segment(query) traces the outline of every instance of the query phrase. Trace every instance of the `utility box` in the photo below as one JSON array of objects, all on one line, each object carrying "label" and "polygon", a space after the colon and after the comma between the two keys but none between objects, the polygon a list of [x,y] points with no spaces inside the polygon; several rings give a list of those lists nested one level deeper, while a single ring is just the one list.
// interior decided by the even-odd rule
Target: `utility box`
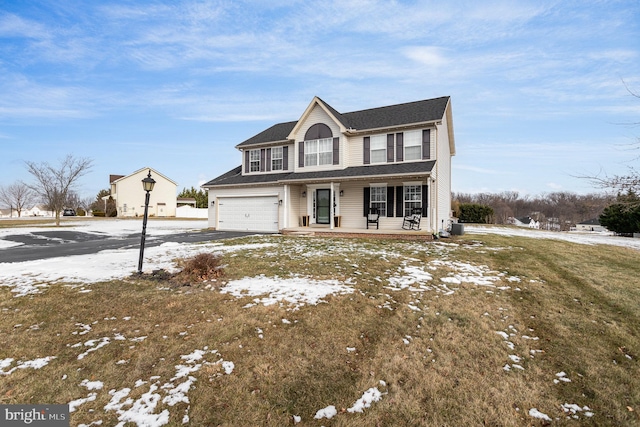
[{"label": "utility box", "polygon": [[464,233],[464,225],[460,223],[454,223],[452,224],[451,225],[451,235],[463,235]]}]

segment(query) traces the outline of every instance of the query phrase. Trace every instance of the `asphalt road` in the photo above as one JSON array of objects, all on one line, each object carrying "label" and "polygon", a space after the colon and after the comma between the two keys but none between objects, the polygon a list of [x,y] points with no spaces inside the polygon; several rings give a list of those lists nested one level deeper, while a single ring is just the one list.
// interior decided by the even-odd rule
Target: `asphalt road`
[{"label": "asphalt road", "polygon": [[[3,240],[18,242],[23,245],[0,249],[0,263],[31,261],[36,260],[77,255],[93,254],[105,250],[132,249],[140,247],[141,233],[115,237],[91,233],[62,230],[51,230],[22,235],[4,236]],[[167,242],[189,243],[204,242],[250,235],[257,233],[203,230],[158,236],[147,235],[145,241],[145,247],[158,246]]]}]

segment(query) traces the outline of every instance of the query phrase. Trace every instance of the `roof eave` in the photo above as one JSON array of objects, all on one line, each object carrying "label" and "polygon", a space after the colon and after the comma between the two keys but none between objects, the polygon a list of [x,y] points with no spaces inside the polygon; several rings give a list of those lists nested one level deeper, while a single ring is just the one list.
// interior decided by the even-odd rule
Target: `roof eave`
[{"label": "roof eave", "polygon": [[376,128],[362,129],[356,129],[350,128],[343,132],[349,136],[354,136],[393,130],[422,127],[427,126],[433,125],[434,126],[442,124],[442,119],[436,119],[427,121],[411,123],[405,123],[397,125],[380,127]]},{"label": "roof eave", "polygon": [[235,146],[235,148],[241,151],[245,149],[249,148],[253,149],[257,147],[257,148],[273,146],[275,145],[290,144],[294,143],[294,140],[286,139],[282,140],[272,141],[260,142],[259,142],[251,144],[242,145],[242,143]]},{"label": "roof eave", "polygon": [[377,174],[357,176],[343,177],[338,176],[336,177],[325,177],[285,180],[281,180],[277,183],[284,184],[303,184],[313,182],[320,182],[343,181],[347,180],[351,181],[370,180],[375,179],[379,180],[389,178],[401,178],[417,176],[428,176],[432,175],[432,171],[427,171],[423,172],[392,173],[388,174]]}]

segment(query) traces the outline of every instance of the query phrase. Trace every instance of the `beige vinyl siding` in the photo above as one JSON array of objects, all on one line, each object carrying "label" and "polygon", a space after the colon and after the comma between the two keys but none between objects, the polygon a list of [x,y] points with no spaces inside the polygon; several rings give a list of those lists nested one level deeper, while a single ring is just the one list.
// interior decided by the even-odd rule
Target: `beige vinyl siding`
[{"label": "beige vinyl siding", "polygon": [[341,135],[340,132],[340,128],[320,106],[316,105],[305,120],[305,121],[300,127],[295,137],[296,142],[304,140],[304,137],[308,129],[312,126],[317,123],[323,123],[327,125],[331,130],[333,134],[333,137],[337,137]]},{"label": "beige vinyl siding", "polygon": [[339,214],[341,217],[341,228],[362,228],[367,224],[364,222],[363,211],[363,182],[349,182],[347,181],[340,184],[340,190],[343,191],[344,196],[340,198],[339,204],[340,208]]},{"label": "beige vinyl siding", "polygon": [[345,166],[350,167],[363,165],[363,136],[352,136],[347,139],[346,147],[347,159],[345,159]]},{"label": "beige vinyl siding", "polygon": [[[342,216],[341,223],[341,228],[361,229],[366,228],[366,223],[364,215],[364,187],[371,185],[367,182],[360,181],[356,182],[340,182],[340,190],[344,191],[344,196],[340,198],[340,210],[339,214]],[[401,230],[404,217],[391,217],[381,216],[379,220],[379,228],[382,230]],[[430,219],[431,211],[429,208],[429,217],[422,218],[421,230],[430,230]],[[403,186],[403,181],[388,181],[386,187],[392,187]],[[395,201],[388,200],[387,203],[393,203],[394,216],[395,214]],[[430,187],[428,192],[433,193]],[[429,203],[431,207],[431,199]]]},{"label": "beige vinyl siding", "polygon": [[279,171],[277,172],[289,172],[294,171],[296,158],[296,154],[295,150],[296,150],[295,144],[287,144],[288,150],[288,166],[287,170]]},{"label": "beige vinyl siding", "polygon": [[437,187],[437,211],[436,215],[437,221],[435,225],[438,230],[441,228],[444,220],[445,227],[450,217],[451,205],[451,157],[449,135],[447,131],[447,118],[445,114],[442,121],[442,124],[437,126],[437,129],[432,136],[432,141],[434,141],[434,136],[437,136],[436,143],[431,144],[437,148],[437,159],[436,163],[437,179],[436,183]]},{"label": "beige vinyl siding", "polygon": [[[118,212],[118,217],[130,217],[143,216],[144,212],[145,198],[146,194],[142,186],[142,179],[146,178],[149,172],[148,167],[135,172],[114,182],[111,186],[113,195],[114,193]],[[154,188],[150,193],[150,197],[148,214],[152,217],[175,217],[177,204],[177,186],[174,182],[152,169],[151,170],[151,176],[156,182]]]},{"label": "beige vinyl siding", "polygon": [[434,129],[434,127],[429,128],[430,130],[430,148],[429,159],[438,159],[438,150],[437,146],[438,142],[438,137],[439,131],[438,133],[437,125]]},{"label": "beige vinyl siding", "polygon": [[302,190],[301,185],[288,185],[288,215],[287,222],[284,226],[284,228],[301,226],[300,218],[302,214],[301,194]]}]

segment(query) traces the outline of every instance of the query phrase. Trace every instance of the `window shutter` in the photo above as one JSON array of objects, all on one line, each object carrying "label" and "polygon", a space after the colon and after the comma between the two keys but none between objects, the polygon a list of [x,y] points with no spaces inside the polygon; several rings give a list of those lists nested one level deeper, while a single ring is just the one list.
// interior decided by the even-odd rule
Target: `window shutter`
[{"label": "window shutter", "polygon": [[427,217],[428,215],[428,185],[423,185],[422,188],[422,217]]},{"label": "window shutter", "polygon": [[337,137],[333,138],[333,165],[338,165],[340,160],[339,155],[339,139],[340,138]]},{"label": "window shutter", "polygon": [[394,188],[395,187],[391,186],[387,188],[387,209],[386,216],[389,217],[394,217]]},{"label": "window shutter", "polygon": [[266,157],[266,149],[261,149],[260,152],[260,171],[263,172],[265,171]]},{"label": "window shutter", "polygon": [[283,170],[288,170],[288,146],[284,146],[283,149]]},{"label": "window shutter", "polygon": [[362,216],[367,216],[369,212],[370,202],[370,187],[364,187],[364,193],[363,204],[364,210],[363,208],[364,215]]},{"label": "window shutter", "polygon": [[388,134],[387,137],[387,162],[390,163],[394,162],[394,134]]},{"label": "window shutter", "polygon": [[428,129],[424,129],[422,135],[422,156],[423,160],[430,159],[430,130]]},{"label": "window shutter", "polygon": [[266,171],[271,171],[271,148],[267,148],[266,151]]},{"label": "window shutter", "polygon": [[403,161],[403,133],[397,133],[396,136],[396,161],[401,162]]},{"label": "window shutter", "polygon": [[245,155],[245,173],[249,173],[250,169],[250,162],[249,158],[250,154],[249,155],[249,150],[246,150],[244,151]]},{"label": "window shutter", "polygon": [[299,144],[299,162],[298,166],[301,168],[304,167],[304,141],[300,141]]},{"label": "window shutter", "polygon": [[403,205],[404,197],[403,186],[397,186],[396,189],[396,217],[402,217],[404,216],[404,212]]},{"label": "window shutter", "polygon": [[370,136],[369,138],[368,136],[363,138],[363,164],[370,164]]}]

